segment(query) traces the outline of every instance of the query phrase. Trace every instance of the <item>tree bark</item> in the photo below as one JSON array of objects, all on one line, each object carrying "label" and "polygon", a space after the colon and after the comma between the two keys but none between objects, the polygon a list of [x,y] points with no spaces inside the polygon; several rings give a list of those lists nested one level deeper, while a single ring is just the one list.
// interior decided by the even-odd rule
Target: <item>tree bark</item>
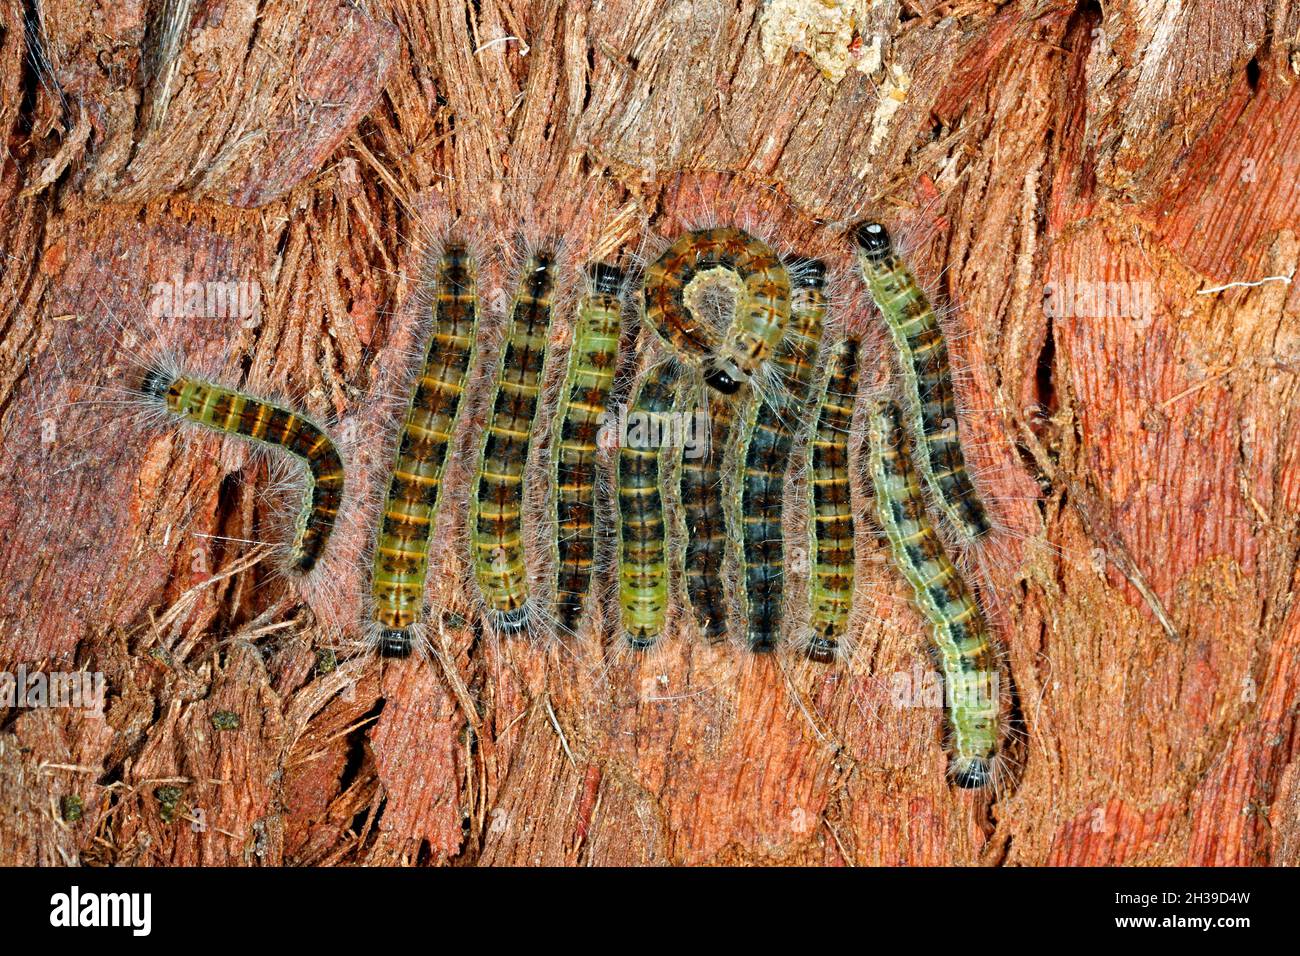
[{"label": "tree bark", "polygon": [[[105,709],[0,708],[0,863],[262,864],[457,863],[513,864],[1300,864],[1300,606],[1293,601],[1300,564],[1300,291],[1292,280],[1300,253],[1300,6],[1293,0],[914,2],[903,0],[602,0],[497,2],[157,0],[147,5],[5,0],[0,5],[0,123],[9,143],[0,178],[0,532],[0,670],[104,672]],[[852,266],[846,226],[868,216],[906,224],[918,269],[952,305],[953,351],[966,373],[964,433],[988,494],[1010,528],[985,572],[1026,735],[1023,773],[992,802],[948,788],[939,709],[896,707],[892,680],[925,668],[924,628],[865,530],[854,658],[822,668],[669,635],[649,659],[609,653],[612,625],[561,643],[484,637],[463,597],[463,547],[453,519],[436,544],[430,600],[445,607],[432,658],[383,662],[355,647],[369,511],[386,470],[393,417],[416,334],[411,305],[424,249],[453,222],[487,249],[563,235],[568,263],[655,248],[651,239],[706,220],[747,225],[797,251],[827,256],[849,276],[837,305],[852,329],[880,338]],[[303,592],[273,576],[257,545],[275,524],[265,465],[235,443],[148,426],[115,398],[132,358],[165,346],[251,392],[285,395],[343,433],[360,502],[342,523],[326,582]],[[146,305],[171,280],[246,280],[261,290],[258,318],[158,324]],[[508,289],[507,255],[486,284]]]}]

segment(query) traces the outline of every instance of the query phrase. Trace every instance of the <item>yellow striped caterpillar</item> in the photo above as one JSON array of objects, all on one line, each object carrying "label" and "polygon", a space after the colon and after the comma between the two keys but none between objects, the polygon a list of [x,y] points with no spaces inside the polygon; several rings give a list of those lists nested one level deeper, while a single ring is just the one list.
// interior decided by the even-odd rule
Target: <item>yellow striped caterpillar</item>
[{"label": "yellow striped caterpillar", "polygon": [[424,592],[431,539],[439,505],[445,461],[463,409],[466,376],[473,363],[478,319],[477,266],[465,245],[451,244],[434,265],[431,293],[432,330],[397,441],[397,448],[374,549],[371,585],[372,621],[378,632],[378,647],[384,656],[405,656],[411,651],[414,633],[424,619]]},{"label": "yellow striped caterpillar", "polygon": [[784,592],[784,530],[783,517],[785,478],[795,437],[796,423],[800,420],[816,377],[816,363],[827,310],[825,265],[821,261],[801,258],[792,261],[795,289],[790,327],[773,358],[771,367],[782,386],[775,397],[754,403],[746,420],[741,442],[741,512],[743,524],[743,574],[748,643],[752,651],[765,652],[774,649],[780,638]]},{"label": "yellow striped caterpillar", "polygon": [[912,588],[913,601],[930,626],[932,648],[942,674],[948,715],[949,777],[961,788],[981,788],[993,783],[1002,725],[1000,660],[991,630],[974,596],[949,557],[928,518],[924,496],[911,459],[911,441],[902,424],[902,413],[896,402],[879,401],[868,424],[868,469],[873,487],[875,516],[886,538],[892,561]]},{"label": "yellow striped caterpillar", "polygon": [[491,409],[480,448],[472,492],[469,524],[474,571],[484,603],[495,624],[503,630],[516,630],[527,622],[529,592],[522,534],[523,474],[529,457],[531,433],[539,401],[542,373],[547,349],[555,273],[554,256],[547,251],[529,256],[511,306],[508,330],[491,381]]},{"label": "yellow striped caterpillar", "polygon": [[669,596],[669,583],[666,550],[666,528],[663,505],[661,455],[665,444],[660,437],[666,433],[666,423],[676,399],[679,370],[677,362],[670,360],[645,370],[630,402],[628,435],[619,452],[616,481],[619,501],[619,598],[624,638],[633,649],[647,649],[661,636],[665,623]]},{"label": "yellow striped caterpillar", "polygon": [[849,436],[857,389],[858,341],[847,337],[835,344],[829,356],[829,373],[809,451],[811,458],[811,538],[810,555],[812,570],[810,593],[811,610],[807,656],[822,663],[834,660],[852,609],[855,571],[855,552],[849,464]]},{"label": "yellow striped caterpillar", "polygon": [[[702,366],[706,383],[724,394],[733,394],[750,378],[780,342],[790,315],[790,282],[788,272],[775,252],[763,242],[735,227],[724,227],[690,231],[676,240],[646,271],[643,291],[644,313],[648,323],[683,360]],[[724,335],[700,305],[700,296],[720,282],[727,287],[734,302],[734,318]]]},{"label": "yellow striped caterpillar", "polygon": [[897,255],[887,230],[877,222],[860,223],[855,232],[859,263],[872,296],[882,314],[897,355],[903,390],[903,403],[917,470],[943,519],[964,543],[974,543],[988,534],[993,526],[969,476],[959,438],[956,401],[947,345],[933,307],[903,260]]},{"label": "yellow striped caterpillar", "polygon": [[283,450],[306,463],[307,489],[297,521],[289,555],[289,568],[304,574],[314,569],[325,549],[341,505],[344,487],[344,468],[337,448],[318,425],[296,412],[240,392],[155,366],[147,370],[139,387],[144,396],[162,403],[172,415],[223,433],[241,436]]},{"label": "yellow striped caterpillar", "polygon": [[567,371],[556,416],[554,464],[556,535],[556,618],[565,629],[575,631],[590,586],[595,555],[595,498],[598,434],[617,365],[624,273],[613,265],[598,263],[588,269],[590,288],[579,304]]}]

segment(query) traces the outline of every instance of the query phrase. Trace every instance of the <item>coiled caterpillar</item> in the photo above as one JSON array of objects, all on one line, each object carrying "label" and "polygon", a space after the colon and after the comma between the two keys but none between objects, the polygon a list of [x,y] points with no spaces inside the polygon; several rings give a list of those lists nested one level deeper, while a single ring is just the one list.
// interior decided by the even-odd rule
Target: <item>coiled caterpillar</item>
[{"label": "coiled caterpillar", "polygon": [[[705,381],[723,394],[734,394],[758,369],[781,340],[790,315],[790,282],[788,272],[775,252],[762,241],[735,227],[694,230],[678,238],[647,270],[643,289],[644,313],[648,323],[682,360],[703,366]],[[724,281],[732,286],[735,315],[728,330],[718,330],[692,303],[701,287],[712,281]]]}]

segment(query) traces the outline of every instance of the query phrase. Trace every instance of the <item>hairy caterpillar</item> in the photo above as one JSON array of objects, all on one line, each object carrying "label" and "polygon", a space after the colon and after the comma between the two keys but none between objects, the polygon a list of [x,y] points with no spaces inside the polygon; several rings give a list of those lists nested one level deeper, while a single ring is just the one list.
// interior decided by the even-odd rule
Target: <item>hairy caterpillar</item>
[{"label": "hairy caterpillar", "polygon": [[445,460],[463,408],[466,376],[473,363],[478,319],[477,266],[466,246],[453,243],[443,253],[434,266],[431,293],[432,330],[398,438],[397,451],[375,541],[371,587],[372,617],[382,655],[404,656],[410,653],[414,634],[424,617],[424,592],[431,539],[439,504]]},{"label": "hairy caterpillar", "polygon": [[741,511],[743,524],[744,586],[748,644],[756,653],[772,650],[779,641],[784,593],[784,529],[782,517],[786,473],[795,436],[795,426],[810,395],[816,375],[816,363],[827,309],[825,264],[819,261],[799,258],[791,262],[795,286],[790,327],[772,359],[771,368],[783,386],[776,399],[754,403],[747,418],[741,445]]},{"label": "hairy caterpillar", "polygon": [[810,443],[811,471],[811,611],[807,655],[813,660],[825,663],[834,660],[851,611],[854,587],[855,555],[849,467],[849,436],[857,389],[858,341],[848,337],[836,343],[830,353],[828,377],[817,420],[815,435]]},{"label": "hairy caterpillar", "polygon": [[617,481],[619,504],[619,598],[624,636],[631,648],[645,649],[655,644],[662,632],[666,618],[669,589],[662,490],[661,457],[665,420],[675,403],[680,372],[677,362],[668,360],[646,370],[629,404],[629,438],[623,442],[618,456]]},{"label": "hairy caterpillar", "polygon": [[723,484],[724,467],[730,455],[732,430],[738,413],[739,396],[717,395],[709,403],[708,415],[709,439],[703,455],[683,456],[680,477],[680,496],[687,536],[683,565],[687,596],[702,635],[709,641],[721,641],[727,634],[726,606],[723,576],[723,564],[728,540],[734,535],[734,519],[726,506]]},{"label": "hairy caterpillar", "polygon": [[528,582],[522,538],[523,474],[529,456],[531,434],[539,400],[542,373],[547,349],[555,271],[554,257],[548,252],[539,252],[529,257],[511,305],[509,325],[491,384],[491,410],[480,449],[473,486],[469,524],[475,576],[486,607],[497,625],[506,630],[516,630],[525,623],[528,610]]},{"label": "hairy caterpillar", "polygon": [[[780,342],[790,315],[790,282],[788,272],[775,252],[760,240],[735,227],[722,227],[688,232],[679,238],[646,270],[643,293],[645,315],[648,322],[680,358],[703,366],[706,383],[723,394],[733,394],[751,377]],[[723,336],[693,302],[703,287],[717,280],[731,285],[736,307],[731,326]]]},{"label": "hairy caterpillar", "polygon": [[868,467],[873,488],[876,518],[887,539],[891,558],[911,587],[915,604],[930,625],[932,644],[943,677],[948,714],[951,779],[962,788],[980,788],[992,784],[1000,736],[1000,663],[992,632],[973,595],[946,552],[927,516],[924,497],[910,456],[911,442],[902,424],[902,411],[894,401],[882,401],[874,409],[868,425]]},{"label": "hairy caterpillar", "polygon": [[915,465],[941,516],[963,542],[974,543],[991,532],[992,524],[970,478],[960,443],[956,403],[947,345],[934,310],[909,269],[895,251],[889,235],[881,224],[867,221],[855,229],[859,263],[873,298],[883,315],[898,357],[908,429],[911,434]]},{"label": "hairy caterpillar", "polygon": [[567,372],[556,417],[555,461],[556,567],[556,617],[569,632],[575,630],[590,587],[595,550],[595,497],[598,434],[617,365],[621,317],[621,291],[625,276],[621,269],[599,262],[588,269],[590,288],[579,304]]},{"label": "hairy caterpillar", "polygon": [[157,367],[148,368],[138,389],[146,396],[164,404],[170,414],[221,432],[246,437],[266,445],[280,448],[307,464],[307,489],[297,521],[289,556],[290,568],[304,574],[314,569],[325,549],[341,506],[344,486],[344,468],[336,446],[320,427],[296,412],[222,386]]}]

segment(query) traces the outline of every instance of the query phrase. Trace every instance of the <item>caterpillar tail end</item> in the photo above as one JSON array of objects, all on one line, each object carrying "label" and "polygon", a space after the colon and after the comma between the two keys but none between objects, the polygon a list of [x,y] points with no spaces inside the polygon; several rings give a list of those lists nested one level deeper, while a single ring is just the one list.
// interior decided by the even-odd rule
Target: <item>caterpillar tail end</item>
[{"label": "caterpillar tail end", "polygon": [[763,632],[750,632],[747,637],[748,645],[751,652],[757,654],[764,654],[773,653],[777,648],[778,642],[775,634]]},{"label": "caterpillar tail end", "polygon": [[959,788],[972,790],[981,789],[991,786],[993,782],[993,764],[989,758],[976,756],[977,757],[956,757],[952,759],[949,769],[949,775],[952,780]]},{"label": "caterpillar tail end", "polygon": [[868,221],[860,224],[854,228],[854,239],[860,251],[869,259],[873,260],[882,259],[891,253],[892,243],[888,232],[883,225],[877,222]]},{"label": "caterpillar tail end", "polygon": [[396,629],[386,628],[380,632],[378,642],[378,649],[381,656],[389,658],[404,658],[410,656],[414,642],[410,629]]}]

